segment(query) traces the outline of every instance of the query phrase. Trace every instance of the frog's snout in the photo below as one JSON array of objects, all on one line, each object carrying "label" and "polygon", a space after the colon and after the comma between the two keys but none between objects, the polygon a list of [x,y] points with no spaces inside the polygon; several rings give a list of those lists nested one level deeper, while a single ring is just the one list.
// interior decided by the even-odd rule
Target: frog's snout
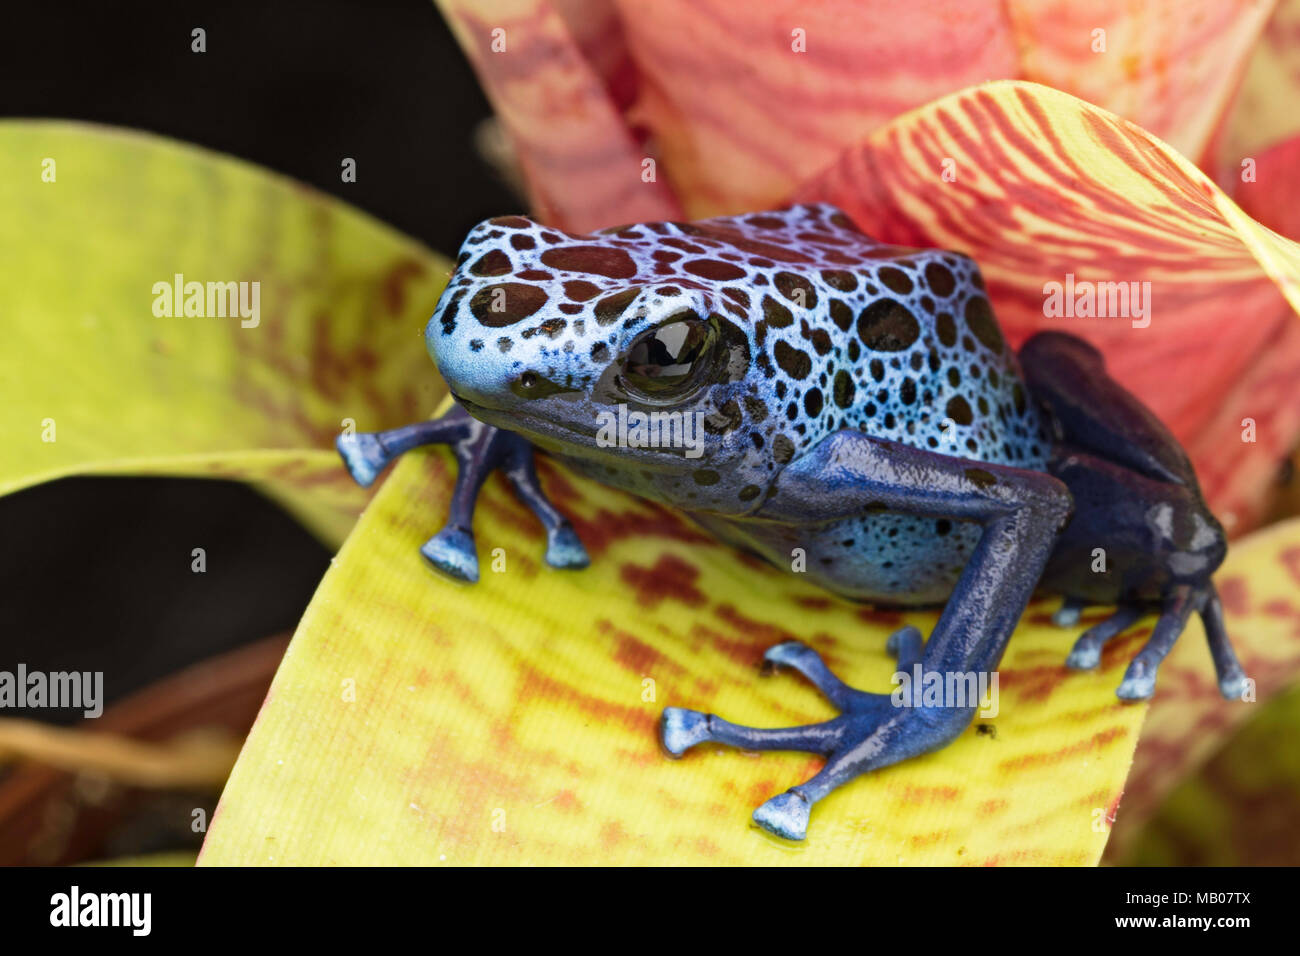
[{"label": "frog's snout", "polygon": [[467,348],[453,337],[430,334],[428,338],[429,352],[450,392],[463,405],[502,409],[517,404],[518,399],[512,397],[513,390],[519,387],[519,381],[526,369],[512,369],[502,360],[503,356],[487,354],[487,348],[475,348],[472,342]]},{"label": "frog's snout", "polygon": [[520,403],[549,398],[555,395],[577,393],[582,391],[575,386],[557,380],[536,369],[531,368],[494,370],[489,366],[477,365],[469,375],[464,373],[454,364],[445,370],[439,367],[453,397],[461,404],[472,411],[476,408],[500,411],[518,408]]}]

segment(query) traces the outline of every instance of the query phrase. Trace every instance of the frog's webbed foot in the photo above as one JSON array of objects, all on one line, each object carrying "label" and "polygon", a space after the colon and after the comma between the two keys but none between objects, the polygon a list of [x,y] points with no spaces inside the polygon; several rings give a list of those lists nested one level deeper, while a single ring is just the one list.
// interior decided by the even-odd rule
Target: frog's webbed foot
[{"label": "frog's webbed foot", "polygon": [[859,775],[942,747],[963,732],[981,703],[970,690],[993,672],[1042,571],[1072,501],[1063,484],[1051,476],[983,462],[977,463],[874,438],[851,429],[827,437],[788,466],[757,516],[796,523],[819,522],[883,509],[925,517],[961,517],[981,524],[982,534],[927,642],[915,628],[902,628],[887,643],[902,672],[893,694],[872,694],[852,689],[834,676],[815,652],[799,643],[784,643],[767,651],[766,664],[791,666],[813,683],[841,712],[835,719],[803,727],[762,729],[734,725],[710,714],[667,707],[660,727],[664,746],[674,755],[707,740],[757,750],[794,750],[825,755],[826,763],[814,777],[767,801],[754,812],[755,822],[774,833],[795,840],[804,836],[813,803]]},{"label": "frog's webbed foot", "polygon": [[431,444],[448,444],[457,458],[458,472],[447,525],[419,549],[433,568],[457,580],[477,582],[479,574],[472,519],[478,492],[492,471],[501,469],[521,500],[535,513],[547,532],[546,562],[556,568],[583,568],[590,561],[571,523],[556,509],[542,490],[535,471],[533,447],[522,437],[477,421],[457,404],[440,418],[378,433],[357,433],[339,436],[335,444],[353,478],[362,486],[368,486],[394,458],[415,447]]},{"label": "frog's webbed foot", "polygon": [[[820,723],[787,728],[765,729],[734,724],[712,714],[675,707],[664,708],[659,731],[665,748],[676,757],[700,743],[713,742],[750,750],[790,750],[817,754],[827,757],[824,767],[809,780],[769,799],[755,810],[752,819],[769,832],[795,841],[805,838],[812,805],[839,786],[867,772],[943,746],[961,732],[973,715],[975,707],[912,707],[911,693],[879,694],[856,690],[838,679],[814,650],[794,640],[770,648],[764,656],[764,674],[786,666],[801,673],[842,713],[834,719]],[[898,662],[898,671],[912,677],[912,668],[921,660],[922,638],[916,627],[904,627],[891,636],[888,646]]]},{"label": "frog's webbed foot", "polygon": [[[1131,662],[1116,693],[1123,700],[1146,700],[1153,695],[1159,666],[1183,631],[1192,613],[1199,613],[1205,628],[1221,693],[1226,699],[1240,699],[1246,687],[1246,678],[1226,633],[1221,602],[1212,583],[1201,585],[1185,585],[1175,588],[1158,608],[1159,615],[1151,636]],[[1119,605],[1111,616],[1089,628],[1079,637],[1066,660],[1066,667],[1078,670],[1091,669],[1099,666],[1103,645],[1138,622],[1149,609],[1137,604]],[[1071,619],[1063,613],[1067,607],[1082,608],[1084,603],[1068,599],[1053,620],[1066,616],[1070,626],[1078,620],[1077,609]]]}]

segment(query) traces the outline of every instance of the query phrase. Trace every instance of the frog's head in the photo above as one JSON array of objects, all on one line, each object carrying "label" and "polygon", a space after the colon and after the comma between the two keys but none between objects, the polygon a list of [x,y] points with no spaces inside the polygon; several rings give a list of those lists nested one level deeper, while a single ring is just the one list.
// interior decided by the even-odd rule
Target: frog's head
[{"label": "frog's head", "polygon": [[453,394],[474,417],[520,434],[609,483],[687,510],[740,514],[757,510],[779,471],[800,451],[840,425],[852,391],[843,384],[857,347],[831,339],[846,330],[851,295],[866,294],[848,270],[865,265],[876,269],[891,251],[861,234],[835,207],[814,204],[771,213],[687,223],[648,223],[574,236],[517,215],[491,219],[472,229],[461,250],[457,267],[426,330],[427,345]]},{"label": "frog's head", "polygon": [[[745,433],[736,434],[730,411],[741,399],[751,366],[747,332],[723,306],[724,292],[705,276],[667,271],[655,252],[673,250],[625,229],[591,236],[566,234],[522,217],[508,216],[481,223],[465,240],[455,272],[425,332],[429,350],[456,399],[477,418],[524,435],[546,450],[575,461],[608,483],[690,509],[721,510],[730,481],[722,476],[755,449]],[[657,223],[647,234],[664,240],[688,235],[689,226]],[[739,497],[741,486],[731,491],[732,512],[752,509],[756,490]]]}]

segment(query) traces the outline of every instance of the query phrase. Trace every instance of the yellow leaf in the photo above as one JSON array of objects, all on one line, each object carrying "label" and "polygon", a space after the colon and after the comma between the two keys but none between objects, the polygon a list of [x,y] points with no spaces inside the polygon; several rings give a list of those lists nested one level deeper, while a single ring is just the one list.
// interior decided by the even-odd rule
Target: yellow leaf
[{"label": "yellow leaf", "polygon": [[[140,473],[231,477],[258,483],[328,539],[340,540],[367,497],[339,473],[331,445],[347,417],[361,430],[395,426],[426,413],[446,391],[423,349],[422,329],[446,280],[447,264],[414,242],[336,201],[243,162],[156,137],[67,122],[0,122],[0,312],[5,322],[5,346],[0,355],[5,410],[0,419],[0,494],[70,474]],[[245,286],[248,316],[184,315],[162,315],[161,289],[178,276],[203,284],[202,308],[208,312],[207,283],[258,283],[255,312],[252,285]]]},{"label": "yellow leaf", "polygon": [[[448,451],[408,453],[377,494],[328,572],[293,641],[222,798],[200,861],[205,864],[462,864],[731,863],[1094,864],[1103,850],[1146,707],[1120,704],[1113,693],[1149,626],[1113,643],[1098,673],[1071,674],[1062,663],[1075,635],[1049,625],[1050,604],[1032,604],[1000,669],[1000,714],[977,724],[943,751],[861,778],[817,805],[805,843],[787,844],[756,829],[748,819],[755,805],[816,772],[818,758],[780,753],[753,755],[708,745],[672,761],[657,746],[656,721],[665,704],[711,709],[739,722],[776,726],[826,719],[834,713],[815,691],[790,674],[759,678],[761,655],[771,644],[794,637],[815,646],[846,681],[865,689],[888,690],[894,662],[885,652],[886,635],[907,621],[929,631],[935,614],[878,612],[832,598],[804,581],[716,544],[680,517],[542,462],[543,483],[586,541],[594,563],[585,572],[559,572],[542,565],[544,535],[498,477],[485,485],[475,524],[485,573],[477,586],[453,584],[427,571],[416,549],[445,519],[454,470]],[[495,548],[504,548],[505,571],[488,570]]]}]

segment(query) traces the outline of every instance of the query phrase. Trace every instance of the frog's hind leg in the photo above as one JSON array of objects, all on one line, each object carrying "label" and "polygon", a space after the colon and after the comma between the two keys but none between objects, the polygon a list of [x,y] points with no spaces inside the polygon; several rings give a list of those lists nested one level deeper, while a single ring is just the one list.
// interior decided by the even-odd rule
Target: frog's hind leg
[{"label": "frog's hind leg", "polygon": [[1158,418],[1121,385],[1108,376],[1101,353],[1082,339],[1062,332],[1043,332],[1029,338],[1018,353],[1026,384],[1035,399],[1047,406],[1064,434],[1065,443],[1152,479],[1197,488],[1194,470],[1182,447]]},{"label": "frog's hind leg", "polygon": [[539,485],[534,462],[534,449],[524,438],[478,421],[457,404],[440,418],[381,432],[340,435],[335,444],[352,477],[364,487],[370,485],[384,468],[404,452],[423,445],[444,444],[450,446],[459,464],[446,525],[420,548],[421,555],[436,570],[460,581],[478,581],[478,562],[471,522],[480,489],[492,471],[501,469],[521,500],[538,516],[547,533],[546,562],[556,568],[580,568],[588,565],[587,555],[569,521],[553,506]]},{"label": "frog's hind leg", "polygon": [[[1075,513],[1046,572],[1044,582],[1068,595],[1092,594],[1096,600],[1067,599],[1054,619],[1063,626],[1074,626],[1085,603],[1119,602],[1116,614],[1081,635],[1066,661],[1072,669],[1097,666],[1103,645],[1152,609],[1159,613],[1153,633],[1131,663],[1117,692],[1125,700],[1146,699],[1154,692],[1157,670],[1194,612],[1203,619],[1222,694],[1229,699],[1239,697],[1247,682],[1226,635],[1221,605],[1211,579],[1226,551],[1222,529],[1203,501],[1192,467],[1179,443],[1149,410],[1107,374],[1101,354],[1087,343],[1068,334],[1052,332],[1035,335],[1021,348],[1020,359],[1032,396],[1047,408],[1061,434],[1048,470],[1068,486],[1076,501]],[[1089,561],[1101,550],[1113,583],[1101,587]]]},{"label": "frog's hind leg", "polygon": [[1224,620],[1222,602],[1213,583],[1207,585],[1199,613],[1205,630],[1222,696],[1226,699],[1243,700],[1249,681],[1237,658],[1228,636]]},{"label": "frog's hind leg", "polygon": [[1156,674],[1160,664],[1172,648],[1194,612],[1201,616],[1211,653],[1221,694],[1227,699],[1241,699],[1247,680],[1226,634],[1220,600],[1214,585],[1208,582],[1199,586],[1184,585],[1174,588],[1165,601],[1150,638],[1131,662],[1117,693],[1124,700],[1148,699],[1154,693]]},{"label": "frog's hind leg", "polygon": [[[1071,593],[1098,586],[1096,605],[1112,601],[1119,604],[1112,616],[1088,629],[1076,642],[1065,663],[1074,670],[1098,666],[1103,646],[1152,611],[1158,615],[1151,637],[1133,659],[1116,694],[1125,700],[1147,699],[1154,693],[1157,670],[1194,613],[1201,615],[1222,694],[1228,699],[1239,698],[1246,679],[1225,632],[1222,608],[1210,576],[1222,559],[1224,545],[1220,530],[1194,488],[1157,481],[1081,451],[1069,450],[1055,457],[1050,470],[1074,492],[1077,504],[1074,518],[1065,531],[1044,575],[1045,585]],[[1091,561],[1098,551],[1104,554],[1106,573],[1092,571]]]}]

